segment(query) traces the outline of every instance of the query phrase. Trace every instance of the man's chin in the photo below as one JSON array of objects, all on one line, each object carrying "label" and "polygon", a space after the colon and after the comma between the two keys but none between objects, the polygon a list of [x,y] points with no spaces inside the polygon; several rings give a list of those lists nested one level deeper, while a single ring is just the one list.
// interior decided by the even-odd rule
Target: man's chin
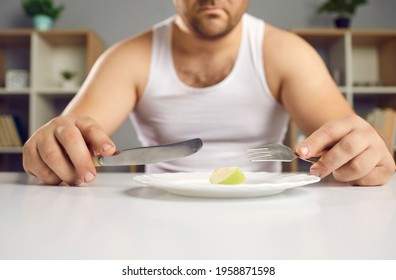
[{"label": "man's chin", "polygon": [[229,32],[227,31],[221,31],[217,32],[212,30],[208,31],[203,31],[195,32],[195,33],[199,38],[207,40],[215,40],[220,39],[226,36]]},{"label": "man's chin", "polygon": [[218,39],[223,37],[227,35],[230,31],[227,27],[227,24],[223,21],[225,20],[215,19],[208,19],[198,25],[195,25],[194,30],[197,35],[202,38],[210,40]]}]

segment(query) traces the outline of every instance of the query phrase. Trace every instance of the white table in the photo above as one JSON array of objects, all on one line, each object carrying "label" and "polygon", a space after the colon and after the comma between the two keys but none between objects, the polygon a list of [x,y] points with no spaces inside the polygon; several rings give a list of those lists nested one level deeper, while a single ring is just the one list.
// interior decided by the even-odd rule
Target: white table
[{"label": "white table", "polygon": [[396,259],[396,174],[387,185],[380,187],[352,187],[334,183],[319,183],[286,191],[276,196],[250,199],[207,199],[180,197],[161,190],[137,184],[132,179],[133,173],[101,173],[93,184],[85,187],[66,187],[40,186],[31,178],[22,173],[0,173],[0,259],[218,259],[366,259]]}]

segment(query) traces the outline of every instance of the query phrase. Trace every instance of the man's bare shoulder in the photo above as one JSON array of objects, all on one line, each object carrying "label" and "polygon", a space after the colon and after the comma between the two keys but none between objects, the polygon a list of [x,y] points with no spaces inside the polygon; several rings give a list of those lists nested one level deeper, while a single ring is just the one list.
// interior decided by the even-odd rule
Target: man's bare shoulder
[{"label": "man's bare shoulder", "polygon": [[130,77],[138,87],[143,87],[147,79],[149,71],[151,60],[152,30],[150,30],[136,36],[125,39],[115,44],[106,50],[104,54],[101,57],[98,64],[101,68],[111,72],[115,72],[120,74],[124,73],[126,77]]},{"label": "man's bare shoulder", "polygon": [[302,51],[308,51],[312,48],[306,41],[296,34],[286,30],[281,29],[271,25],[267,24],[265,29],[264,40],[264,50],[268,53],[278,55],[276,54],[281,54],[285,56],[292,55],[296,54]]},{"label": "man's bare shoulder", "polygon": [[263,55],[263,61],[266,72],[267,81],[274,96],[278,101],[282,102],[280,94],[286,82],[297,77],[304,72],[303,69],[308,72],[305,68],[313,66],[316,66],[321,63],[315,49],[299,36],[289,31],[283,30],[267,24],[264,32]]},{"label": "man's bare shoulder", "polygon": [[135,36],[125,39],[109,47],[101,56],[96,63],[91,75],[91,80],[95,82],[95,84],[110,84],[116,81],[120,84],[133,85],[137,93],[140,94],[143,90],[148,79],[151,60],[152,31],[151,30]]},{"label": "man's bare shoulder", "polygon": [[315,49],[301,37],[294,33],[274,27],[269,24],[266,28],[264,38],[263,51],[265,63],[269,68],[274,70],[280,77],[284,77],[284,76],[294,72],[309,61],[312,63],[320,63],[319,57]]},{"label": "man's bare shoulder", "polygon": [[121,56],[124,60],[129,58],[133,59],[142,58],[149,58],[151,53],[152,35],[152,30],[148,30],[148,31],[132,37],[127,38],[117,43],[112,46],[106,51],[107,55],[116,56]]}]

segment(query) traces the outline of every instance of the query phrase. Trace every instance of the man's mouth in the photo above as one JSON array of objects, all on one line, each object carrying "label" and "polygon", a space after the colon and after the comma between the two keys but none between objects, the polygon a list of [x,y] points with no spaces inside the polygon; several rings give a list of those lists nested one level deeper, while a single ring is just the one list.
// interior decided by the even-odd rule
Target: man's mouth
[{"label": "man's mouth", "polygon": [[207,5],[203,6],[199,8],[199,12],[210,14],[217,14],[224,11],[223,9],[217,6],[210,5]]}]

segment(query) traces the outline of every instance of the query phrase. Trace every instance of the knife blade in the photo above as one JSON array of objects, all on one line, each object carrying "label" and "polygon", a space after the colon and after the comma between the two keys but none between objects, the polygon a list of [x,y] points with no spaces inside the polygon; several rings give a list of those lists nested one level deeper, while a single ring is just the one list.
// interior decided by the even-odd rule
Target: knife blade
[{"label": "knife blade", "polygon": [[141,147],[117,151],[113,156],[94,156],[92,159],[95,166],[115,166],[138,165],[153,163],[172,160],[194,154],[204,145],[200,138],[196,138],[185,141],[163,145],[155,146]]}]

